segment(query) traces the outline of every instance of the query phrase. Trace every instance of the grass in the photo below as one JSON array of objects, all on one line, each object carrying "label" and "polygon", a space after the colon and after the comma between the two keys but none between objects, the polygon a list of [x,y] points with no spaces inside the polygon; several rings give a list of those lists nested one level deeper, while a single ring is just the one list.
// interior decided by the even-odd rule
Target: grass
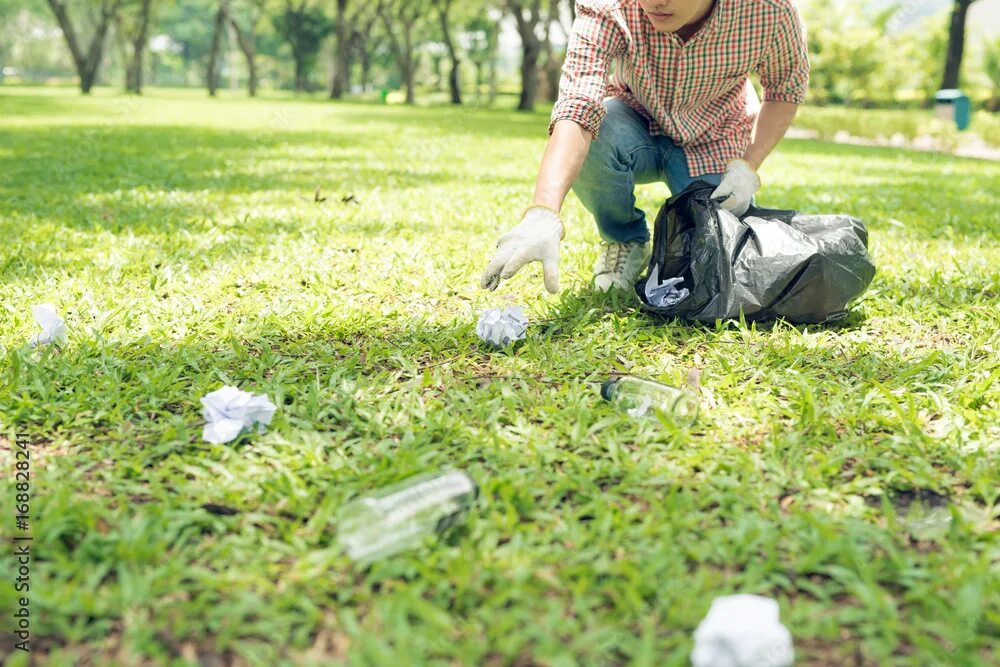
[{"label": "grass", "polygon": [[[514,224],[527,199],[544,141],[546,116],[286,100],[201,99],[156,90],[140,99],[28,90],[0,97],[0,411],[3,471],[13,470],[14,432],[28,433],[33,466],[31,606],[35,664],[687,665],[692,632],[716,595],[749,591],[778,599],[801,665],[996,665],[1000,622],[997,443],[1000,439],[999,164],[893,150],[787,140],[764,168],[761,204],[858,215],[868,223],[879,275],[854,317],[839,328],[658,323],[624,297],[595,295],[587,284],[597,234],[575,198],[567,205],[561,295],[543,295],[539,269],[525,270],[493,295],[475,285],[498,234]],[[417,550],[357,570],[335,546],[336,511],[349,498],[413,474],[452,465],[467,470],[481,485],[480,502],[463,527]],[[630,420],[598,399],[597,382],[622,371],[681,384],[693,368],[701,372],[702,415],[693,429]],[[227,382],[269,395],[280,408],[268,431],[224,446],[202,442],[199,397]],[[472,332],[479,310],[510,302],[527,303],[533,322],[528,341],[511,351],[486,351]],[[33,352],[23,345],[34,329],[30,305],[54,302],[71,327],[67,346]],[[910,529],[908,506],[916,499],[947,506],[952,520],[931,538]],[[6,471],[0,483],[0,535],[13,534],[14,484]],[[660,185],[640,188],[640,204],[652,215],[667,192]],[[13,586],[0,586],[3,610],[15,606]],[[0,652],[12,651],[5,625]]]}]

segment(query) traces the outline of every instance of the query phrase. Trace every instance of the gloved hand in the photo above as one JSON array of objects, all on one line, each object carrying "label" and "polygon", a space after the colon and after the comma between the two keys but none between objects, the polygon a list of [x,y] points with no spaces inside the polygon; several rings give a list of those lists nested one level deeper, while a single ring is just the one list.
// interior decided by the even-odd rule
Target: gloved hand
[{"label": "gloved hand", "polygon": [[726,198],[719,205],[737,216],[742,216],[747,210],[755,193],[761,188],[761,182],[755,170],[750,163],[742,159],[737,159],[729,162],[720,184],[711,195],[712,199]]},{"label": "gloved hand", "polygon": [[495,290],[501,280],[511,278],[523,265],[535,261],[540,261],[543,267],[544,283],[547,290],[552,293],[558,292],[558,263],[560,242],[564,235],[564,229],[561,219],[554,211],[542,206],[532,206],[526,210],[520,223],[500,238],[497,243],[497,249],[481,279],[481,288]]}]

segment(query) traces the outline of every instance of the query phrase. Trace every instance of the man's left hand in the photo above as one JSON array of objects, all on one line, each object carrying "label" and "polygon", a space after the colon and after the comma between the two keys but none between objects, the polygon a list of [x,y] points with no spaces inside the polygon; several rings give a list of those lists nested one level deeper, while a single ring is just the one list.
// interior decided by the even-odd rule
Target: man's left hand
[{"label": "man's left hand", "polygon": [[725,199],[720,202],[720,206],[737,216],[742,216],[748,209],[752,199],[761,186],[760,180],[753,166],[745,160],[737,159],[729,162],[720,184],[711,195],[712,199]]}]

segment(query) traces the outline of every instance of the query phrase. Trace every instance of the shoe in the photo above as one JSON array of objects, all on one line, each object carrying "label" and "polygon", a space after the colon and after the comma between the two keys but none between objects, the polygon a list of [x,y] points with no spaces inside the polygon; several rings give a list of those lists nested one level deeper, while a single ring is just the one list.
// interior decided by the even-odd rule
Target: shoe
[{"label": "shoe", "polygon": [[648,262],[649,243],[635,242],[621,243],[601,242],[601,252],[594,266],[595,275],[594,282],[597,289],[605,292],[612,288],[631,289]]}]

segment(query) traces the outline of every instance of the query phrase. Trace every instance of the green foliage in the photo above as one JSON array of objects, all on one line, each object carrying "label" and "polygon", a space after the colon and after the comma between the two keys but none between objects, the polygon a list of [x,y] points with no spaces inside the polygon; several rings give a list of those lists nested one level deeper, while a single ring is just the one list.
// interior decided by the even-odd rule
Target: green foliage
[{"label": "green foliage", "polygon": [[291,0],[287,0],[281,12],[272,21],[276,30],[289,44],[296,66],[296,90],[303,90],[307,87],[310,74],[314,67],[323,40],[332,32],[333,24],[331,20],[319,6],[309,3],[304,0],[296,4]]},{"label": "green foliage", "polygon": [[892,3],[880,12],[873,10],[870,3],[860,1],[816,0],[803,7],[803,17],[807,26],[811,65],[810,99],[816,103],[883,104],[901,100],[929,101],[939,85],[947,46],[947,13],[943,12],[923,20],[905,30],[889,30],[896,13],[905,9]]},{"label": "green foliage", "polygon": [[978,111],[973,114],[971,127],[970,129],[977,134],[988,144],[994,146],[1000,146],[1000,118],[997,114],[984,111]]},{"label": "green foliage", "polygon": [[[840,328],[723,323],[705,328],[650,320],[624,295],[597,295],[586,286],[598,236],[578,201],[567,201],[560,296],[542,294],[538,268],[523,271],[499,293],[482,292],[475,283],[499,232],[513,225],[528,199],[545,139],[546,114],[275,100],[204,99],[202,93],[150,90],[139,99],[35,89],[0,95],[0,285],[0,417],[4,439],[25,431],[32,451],[32,664],[469,665],[687,665],[693,631],[715,595],[749,591],[778,598],[802,665],[995,665],[1000,579],[996,578],[1000,361],[998,164],[900,151],[787,140],[764,168],[761,204],[855,214],[867,222],[879,274],[856,314]],[[335,546],[336,512],[345,500],[411,474],[449,465],[468,470],[482,485],[481,501],[464,526],[417,549],[358,571]],[[598,399],[598,382],[621,371],[681,384],[693,368],[701,371],[702,416],[693,428],[631,420]],[[281,407],[267,432],[215,447],[202,441],[199,397],[226,382],[267,394]],[[528,342],[500,353],[480,347],[473,331],[477,313],[510,300],[527,304],[532,322]],[[62,349],[28,350],[31,305],[47,301],[66,315],[71,339]],[[907,499],[943,497],[950,499],[944,530],[929,538],[907,526]],[[7,440],[0,442],[0,515],[11,517],[13,455]],[[652,214],[668,192],[660,185],[640,187],[637,204]],[[13,587],[3,585],[0,608],[12,609]]]},{"label": "green foliage", "polygon": [[984,41],[983,48],[983,69],[991,85],[991,94],[993,99],[1000,103],[1000,36],[990,40]]},{"label": "green foliage", "polygon": [[889,52],[882,31],[868,19],[863,2],[837,2],[830,0],[813,2],[806,6],[803,17],[808,29],[811,68],[811,92],[816,100],[826,102],[839,102],[871,99],[876,77]]},{"label": "green foliage", "polygon": [[899,62],[900,71],[910,72],[910,84],[917,92],[920,100],[927,102],[931,101],[941,82],[948,43],[948,28],[950,17],[946,12],[935,16],[929,17],[915,27],[900,35],[899,41],[902,58]]}]

